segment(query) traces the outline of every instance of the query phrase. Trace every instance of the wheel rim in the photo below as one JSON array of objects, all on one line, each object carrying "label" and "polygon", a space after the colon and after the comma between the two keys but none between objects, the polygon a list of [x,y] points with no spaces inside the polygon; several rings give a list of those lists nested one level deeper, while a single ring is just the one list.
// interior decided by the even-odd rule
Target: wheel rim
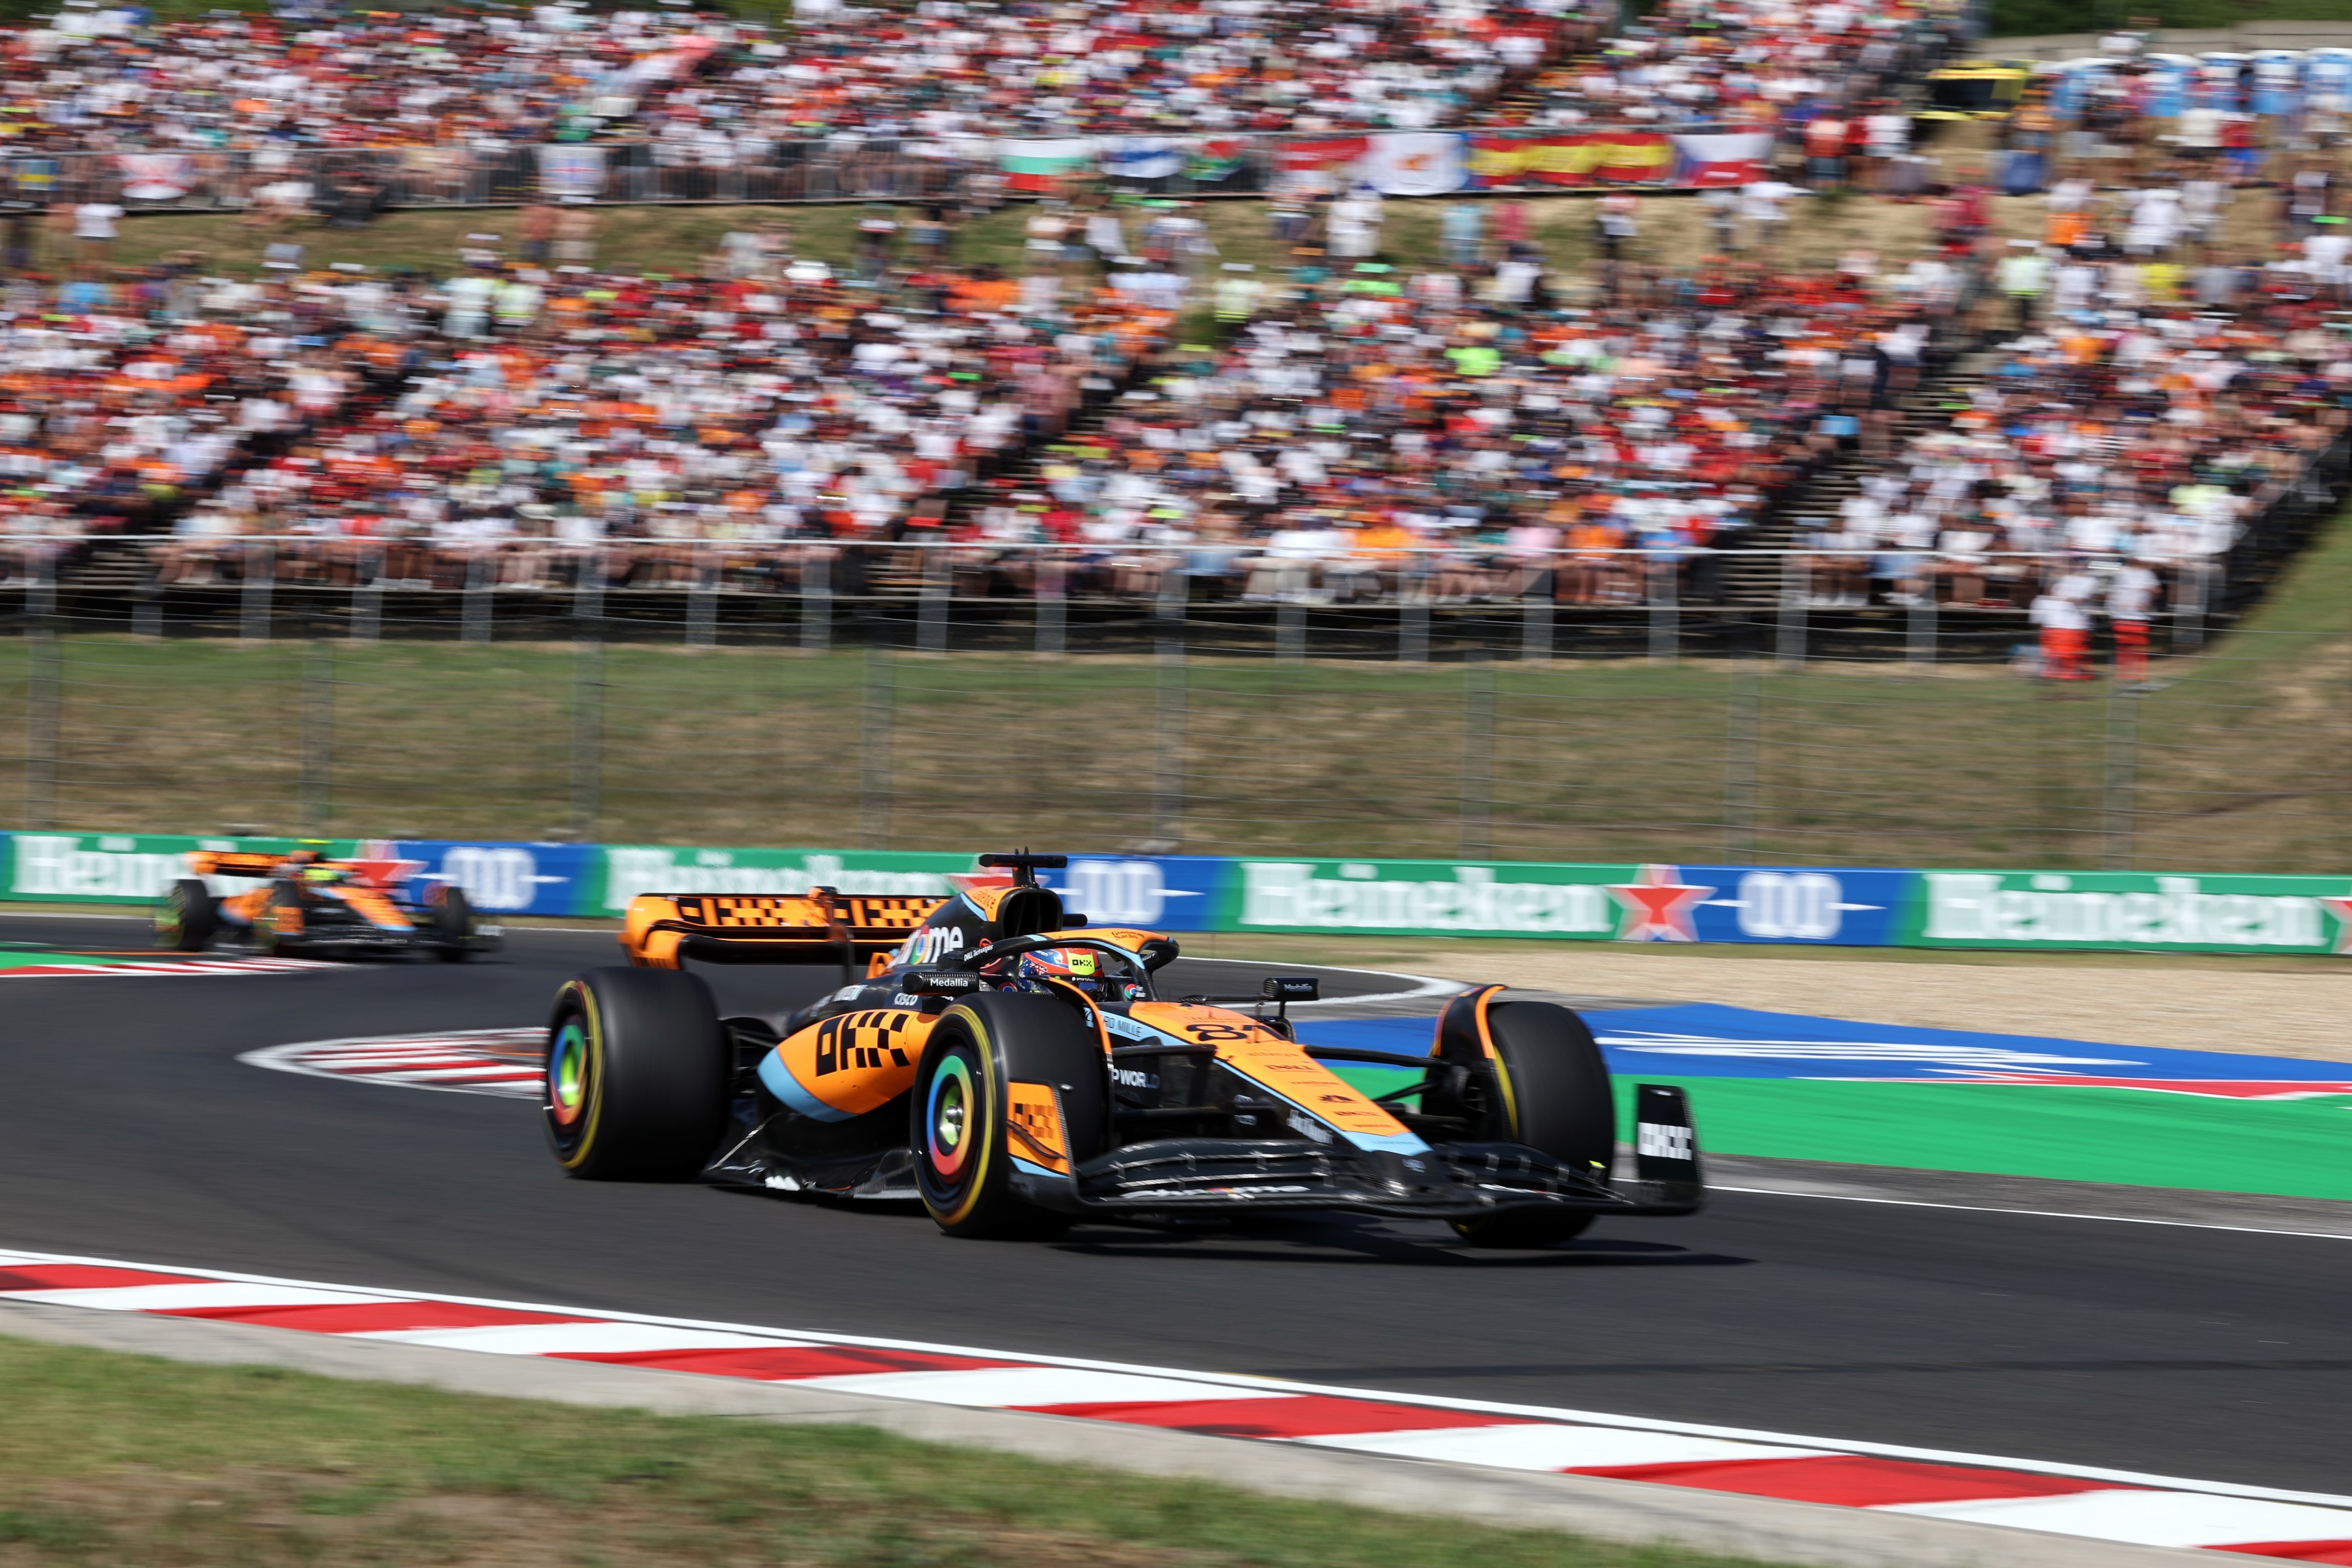
[{"label": "wheel rim", "polygon": [[590,1051],[586,1033],[579,1019],[567,1019],[550,1048],[547,1070],[547,1113],[561,1134],[575,1128],[586,1109],[590,1074]]},{"label": "wheel rim", "polygon": [[970,1064],[960,1052],[946,1056],[932,1078],[928,1092],[925,1122],[928,1161],[937,1177],[952,1187],[961,1178],[969,1160],[973,1136],[976,1097]]},{"label": "wheel rim", "polygon": [[158,935],[167,940],[175,939],[182,929],[181,896],[175,893],[168,898],[156,917],[155,925]]}]

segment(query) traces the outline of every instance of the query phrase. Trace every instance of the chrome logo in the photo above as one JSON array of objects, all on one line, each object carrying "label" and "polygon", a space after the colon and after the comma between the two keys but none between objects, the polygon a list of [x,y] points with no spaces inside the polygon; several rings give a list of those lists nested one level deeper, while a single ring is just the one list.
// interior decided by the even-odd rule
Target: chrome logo
[{"label": "chrome logo", "polygon": [[579,1020],[566,1021],[550,1050],[547,1070],[547,1103],[558,1125],[569,1127],[579,1119],[584,1108],[588,1073],[588,1046]]},{"label": "chrome logo", "polygon": [[971,1069],[961,1055],[947,1055],[930,1081],[926,1113],[928,1155],[932,1168],[943,1179],[953,1181],[963,1168],[969,1154],[977,1101]]}]

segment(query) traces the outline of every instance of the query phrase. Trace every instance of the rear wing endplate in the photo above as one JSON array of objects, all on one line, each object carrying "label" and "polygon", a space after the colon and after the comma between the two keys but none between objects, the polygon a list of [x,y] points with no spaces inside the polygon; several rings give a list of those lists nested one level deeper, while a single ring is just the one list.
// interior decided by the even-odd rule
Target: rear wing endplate
[{"label": "rear wing endplate", "polygon": [[896,948],[947,900],[936,897],[844,894],[820,886],[806,895],[646,894],[632,900],[620,940],[632,965],[675,969],[687,960],[724,964],[840,964],[846,971],[859,960]]}]

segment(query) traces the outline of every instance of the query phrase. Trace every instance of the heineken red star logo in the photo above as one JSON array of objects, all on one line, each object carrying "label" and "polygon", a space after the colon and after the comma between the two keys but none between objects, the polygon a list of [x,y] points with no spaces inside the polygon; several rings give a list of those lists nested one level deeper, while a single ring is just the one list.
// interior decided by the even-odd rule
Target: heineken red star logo
[{"label": "heineken red star logo", "polygon": [[1624,913],[1617,940],[1692,942],[1697,941],[1694,922],[1694,908],[1717,891],[1712,887],[1685,883],[1675,866],[1647,863],[1641,867],[1633,883],[1610,885],[1605,889],[1616,899]]},{"label": "heineken red star logo", "polygon": [[2332,950],[2336,955],[2352,954],[2352,895],[2320,898],[2315,901],[2337,922],[2336,937]]}]

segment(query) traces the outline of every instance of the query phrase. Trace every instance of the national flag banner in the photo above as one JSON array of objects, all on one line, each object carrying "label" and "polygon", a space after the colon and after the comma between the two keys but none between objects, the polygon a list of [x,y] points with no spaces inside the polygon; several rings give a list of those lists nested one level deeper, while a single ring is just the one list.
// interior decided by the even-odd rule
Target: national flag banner
[{"label": "national flag banner", "polygon": [[1769,131],[1676,133],[1673,139],[1675,155],[1675,184],[1685,186],[1715,186],[1745,184],[1763,179],[1769,168],[1773,139]]},{"label": "national flag banner", "polygon": [[1036,193],[1051,190],[1056,181],[1092,167],[1100,145],[1091,138],[1040,140],[999,140],[996,144],[998,165],[1007,176],[1008,188],[1015,192]]},{"label": "national flag banner", "polygon": [[1472,139],[1468,171],[1476,185],[1486,188],[1514,185],[1585,186],[1599,183],[1665,183],[1674,169],[1675,152],[1671,139],[1664,132],[1607,131],[1477,136]]},{"label": "national flag banner", "polygon": [[1382,193],[1400,196],[1428,196],[1446,193],[1464,189],[1470,180],[1465,158],[1465,136],[1453,132],[1386,132],[1371,135],[1360,174],[1364,180]]},{"label": "national flag banner", "polygon": [[1192,144],[1186,173],[1195,185],[1220,183],[1243,172],[1247,167],[1248,142],[1241,137],[1204,138]]},{"label": "national flag banner", "polygon": [[117,165],[123,177],[122,194],[129,199],[145,201],[173,200],[187,193],[194,183],[195,162],[191,155],[177,153],[116,154]]},{"label": "national flag banner", "polygon": [[1182,172],[1187,163],[1188,145],[1183,140],[1162,137],[1121,137],[1109,139],[1103,143],[1101,157],[1104,173],[1112,178],[1137,180],[1155,180],[1171,177]]},{"label": "national flag banner", "polygon": [[1351,166],[1366,156],[1370,149],[1370,138],[1359,136],[1286,141],[1279,146],[1278,166],[1285,173],[1306,173],[1333,172]]},{"label": "national flag banner", "polygon": [[544,195],[556,199],[574,198],[593,200],[603,193],[604,179],[604,147],[597,145],[570,143],[555,144],[542,143],[538,146],[540,189]]},{"label": "national flag banner", "polygon": [[16,188],[19,196],[46,198],[55,190],[59,168],[58,159],[53,158],[23,158],[13,161],[12,166]]}]

